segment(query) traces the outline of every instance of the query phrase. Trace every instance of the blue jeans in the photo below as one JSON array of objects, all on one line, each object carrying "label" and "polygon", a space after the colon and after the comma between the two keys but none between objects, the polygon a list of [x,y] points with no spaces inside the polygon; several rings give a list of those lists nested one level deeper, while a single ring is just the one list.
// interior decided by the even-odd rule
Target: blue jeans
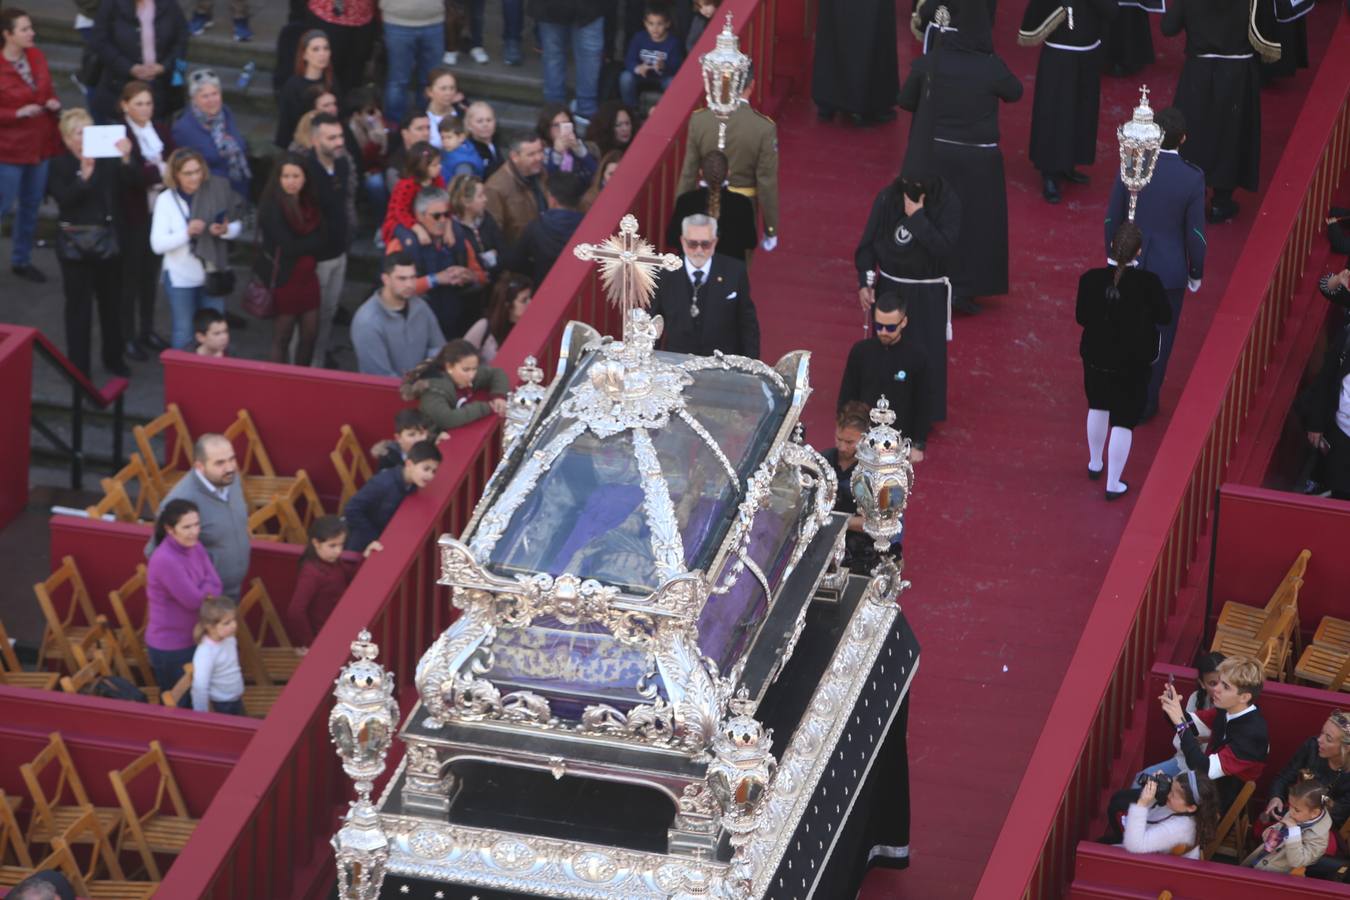
[{"label": "blue jeans", "polygon": [[361,179],[366,198],[372,209],[378,211],[385,210],[388,204],[389,194],[383,172],[377,171],[370,171],[362,175]]},{"label": "blue jeans", "polygon": [[1180,775],[1181,771],[1181,766],[1174,756],[1163,762],[1158,764],[1147,766],[1138,773],[1136,773],[1135,779],[1130,782],[1131,789],[1137,784],[1139,777],[1147,774],[1150,775],[1156,772],[1161,771],[1174,779]]},{"label": "blue jeans", "polygon": [[[147,646],[148,657],[156,682],[162,691],[171,691],[184,673],[184,666],[192,661],[195,654],[195,647],[173,650],[162,650]],[[185,690],[177,705],[181,708],[192,708],[190,691]]]},{"label": "blue jeans", "polygon": [[619,75],[619,86],[620,94],[624,104],[633,109],[637,108],[639,104],[638,95],[641,90],[656,90],[665,91],[673,80],[673,76],[659,77],[640,77],[630,70],[626,69]]},{"label": "blue jeans", "polygon": [[594,117],[598,104],[598,85],[602,61],[604,30],[604,16],[582,26],[566,25],[542,22],[538,23],[544,67],[544,97],[548,103],[565,104],[567,75],[566,44],[571,43],[575,76],[576,114],[588,118]]},{"label": "blue jeans", "polygon": [[48,160],[39,163],[24,165],[0,163],[0,220],[7,216],[16,202],[18,207],[13,230],[12,265],[17,266],[30,265],[38,214],[47,184]]},{"label": "blue jeans", "polygon": [[193,319],[197,311],[209,307],[224,313],[225,309],[224,297],[208,297],[203,286],[191,287],[177,287],[173,286],[166,272],[163,279],[166,296],[169,302],[171,314],[171,346],[175,349],[192,349],[193,333]]},{"label": "blue jeans", "polygon": [[424,86],[431,69],[440,64],[445,50],[445,34],[443,24],[415,27],[387,24],[383,25],[388,65],[388,70],[384,98],[384,114],[391,121],[400,122],[408,107],[409,86],[418,91]]},{"label": "blue jeans", "polygon": [[215,713],[239,716],[243,716],[247,715],[242,699],[238,699],[230,701],[209,701],[210,710]]},{"label": "blue jeans", "polygon": [[522,40],[524,25],[524,13],[523,0],[503,0],[503,41],[514,41],[518,43]]}]

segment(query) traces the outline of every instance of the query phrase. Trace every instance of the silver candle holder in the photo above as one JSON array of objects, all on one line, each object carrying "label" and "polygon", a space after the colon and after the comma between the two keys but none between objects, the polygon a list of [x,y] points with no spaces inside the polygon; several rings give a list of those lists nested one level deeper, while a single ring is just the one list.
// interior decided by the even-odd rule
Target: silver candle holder
[{"label": "silver candle holder", "polygon": [[1140,103],[1134,110],[1131,119],[1117,128],[1120,157],[1120,173],[1122,182],[1129,192],[1128,220],[1134,222],[1138,195],[1150,182],[1156,167],[1163,137],[1162,130],[1154,121],[1148,97],[1149,91],[1146,85],[1140,87]]},{"label": "silver candle holder", "polygon": [[399,717],[398,705],[393,696],[394,676],[375,660],[379,652],[368,631],[362,630],[351,646],[353,658],[340,672],[333,692],[336,702],[329,718],[329,732],[346,774],[355,784],[357,799],[351,803],[341,828],[332,840],[336,859],[340,899],[345,900],[374,900],[379,896],[389,857],[389,842],[380,828],[377,811],[370,799],[375,780],[383,773],[394,727]]},{"label": "silver candle holder", "polygon": [[508,450],[515,441],[527,431],[537,412],[547,398],[547,389],[543,387],[544,372],[538,365],[535,356],[526,356],[525,363],[516,370],[521,384],[509,395],[503,431],[503,451]]},{"label": "silver candle holder", "polygon": [[727,122],[740,104],[742,96],[749,83],[751,75],[751,58],[740,51],[738,39],[732,28],[732,13],[727,13],[723,30],[718,36],[714,50],[702,55],[700,63],[704,82],[706,104],[719,121],[718,150],[725,150]]},{"label": "silver candle holder", "polygon": [[912,442],[893,427],[896,417],[886,397],[882,395],[869,415],[873,425],[860,441],[857,451],[857,463],[850,481],[852,492],[863,520],[864,531],[873,539],[875,548],[884,561],[889,559],[891,542],[903,530],[903,517],[913,483]]}]

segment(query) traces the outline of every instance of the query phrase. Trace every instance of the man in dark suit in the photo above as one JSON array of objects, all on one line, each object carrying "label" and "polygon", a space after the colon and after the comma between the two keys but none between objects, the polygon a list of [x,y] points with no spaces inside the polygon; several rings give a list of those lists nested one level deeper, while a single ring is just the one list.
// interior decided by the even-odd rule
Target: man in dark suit
[{"label": "man in dark suit", "polygon": [[[1160,329],[1160,353],[1153,365],[1148,399],[1141,421],[1147,421],[1157,413],[1159,395],[1178,326],[1185,291],[1197,292],[1200,288],[1206,251],[1205,228],[1205,178],[1202,169],[1181,157],[1178,151],[1185,138],[1185,118],[1179,109],[1169,107],[1158,112],[1154,119],[1163,131],[1161,150],[1152,179],[1138,197],[1135,221],[1145,236],[1139,265],[1160,277],[1172,310],[1172,322]],[[1127,219],[1129,194],[1118,177],[1115,183],[1105,219],[1105,235],[1108,257],[1116,229]]]},{"label": "man in dark suit", "polygon": [[759,356],[759,327],[745,267],[740,261],[716,254],[718,221],[705,215],[692,215],[683,219],[681,241],[685,263],[679,270],[661,272],[650,313],[664,317],[664,350],[695,355],[712,355],[714,351],[754,358]]}]

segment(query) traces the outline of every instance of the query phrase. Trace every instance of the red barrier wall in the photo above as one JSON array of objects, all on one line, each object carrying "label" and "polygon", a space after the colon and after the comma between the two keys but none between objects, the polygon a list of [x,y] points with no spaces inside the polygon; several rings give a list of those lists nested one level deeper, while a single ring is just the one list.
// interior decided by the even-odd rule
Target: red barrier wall
[{"label": "red barrier wall", "polygon": [[1220,489],[1214,552],[1213,602],[1208,634],[1225,601],[1232,600],[1263,607],[1300,551],[1308,548],[1312,553],[1298,601],[1300,628],[1310,637],[1323,616],[1350,617],[1350,606],[1346,605],[1347,587],[1350,583],[1350,503],[1239,485],[1227,484]]},{"label": "red barrier wall", "polygon": [[[137,564],[145,562],[144,548],[151,531],[149,526],[99,521],[73,516],[57,515],[50,519],[50,558],[54,570],[66,554],[73,556],[88,589],[96,610],[112,617],[107,593],[118,586],[134,573]],[[248,579],[261,578],[275,606],[282,612],[288,606],[295,586],[298,563],[303,547],[296,545],[254,541],[252,547]],[[137,604],[127,611],[133,618],[141,616],[142,610]],[[357,554],[348,554],[349,559],[358,559]],[[36,602],[29,593],[28,602]]]},{"label": "red barrier wall", "polygon": [[32,369],[32,329],[0,324],[0,408],[6,411],[7,426],[0,430],[0,530],[24,510],[28,500],[28,472],[30,453],[30,438],[29,421],[31,413]]},{"label": "red barrier wall", "polygon": [[[85,787],[96,805],[117,806],[106,772],[124,767],[148,749],[149,740],[161,741],[192,816],[202,816],[260,725],[255,719],[211,714],[200,714],[97,698],[0,686],[0,706],[6,713],[0,717],[0,788],[15,796],[29,797],[18,767],[32,760],[44,747],[51,731],[61,732]],[[31,802],[26,799],[21,816],[31,809]]]},{"label": "red barrier wall", "polygon": [[[1270,782],[1289,761],[1300,744],[1319,733],[1330,712],[1350,705],[1350,698],[1344,693],[1325,691],[1281,682],[1266,682],[1257,701],[1257,708],[1268,723],[1270,750],[1266,767],[1257,784],[1254,807],[1264,805]],[[1174,752],[1171,741],[1175,731],[1160,710],[1155,698],[1162,693],[1168,675],[1174,676],[1178,691],[1186,695],[1194,689],[1195,669],[1159,664],[1151,669],[1143,702],[1146,707],[1144,765],[1160,762],[1170,758]]]},{"label": "red barrier wall", "polygon": [[[225,430],[240,407],[249,410],[277,474],[291,474],[304,467],[328,507],[342,487],[328,456],[337,443],[341,424],[350,424],[364,448],[392,434],[394,415],[408,404],[399,397],[396,379],[235,359],[209,359],[179,351],[167,351],[160,355],[164,366],[165,403],[178,403],[193,439],[203,432]],[[453,454],[454,443],[441,449]]]},{"label": "red barrier wall", "polygon": [[1077,847],[1075,877],[1068,896],[1076,900],[1107,898],[1138,900],[1157,897],[1164,890],[1171,891],[1173,900],[1300,900],[1304,898],[1350,897],[1350,885],[1255,871],[1224,863],[1199,861],[1155,854],[1131,854],[1118,847],[1082,842]]}]

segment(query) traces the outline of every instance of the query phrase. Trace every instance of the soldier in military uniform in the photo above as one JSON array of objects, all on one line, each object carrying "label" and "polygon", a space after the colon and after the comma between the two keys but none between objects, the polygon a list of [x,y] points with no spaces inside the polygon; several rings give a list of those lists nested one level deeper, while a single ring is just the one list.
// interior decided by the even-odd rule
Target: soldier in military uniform
[{"label": "soldier in military uniform", "polygon": [[[752,78],[747,84],[739,106],[727,121],[725,153],[727,157],[729,189],[752,200],[762,215],[764,238],[761,245],[764,250],[771,251],[778,245],[778,147],[776,126],[772,119],[754,110],[747,99],[754,82]],[[704,154],[717,149],[719,123],[715,115],[706,107],[693,112],[689,122],[685,158],[676,195],[697,188],[700,164]]]}]

